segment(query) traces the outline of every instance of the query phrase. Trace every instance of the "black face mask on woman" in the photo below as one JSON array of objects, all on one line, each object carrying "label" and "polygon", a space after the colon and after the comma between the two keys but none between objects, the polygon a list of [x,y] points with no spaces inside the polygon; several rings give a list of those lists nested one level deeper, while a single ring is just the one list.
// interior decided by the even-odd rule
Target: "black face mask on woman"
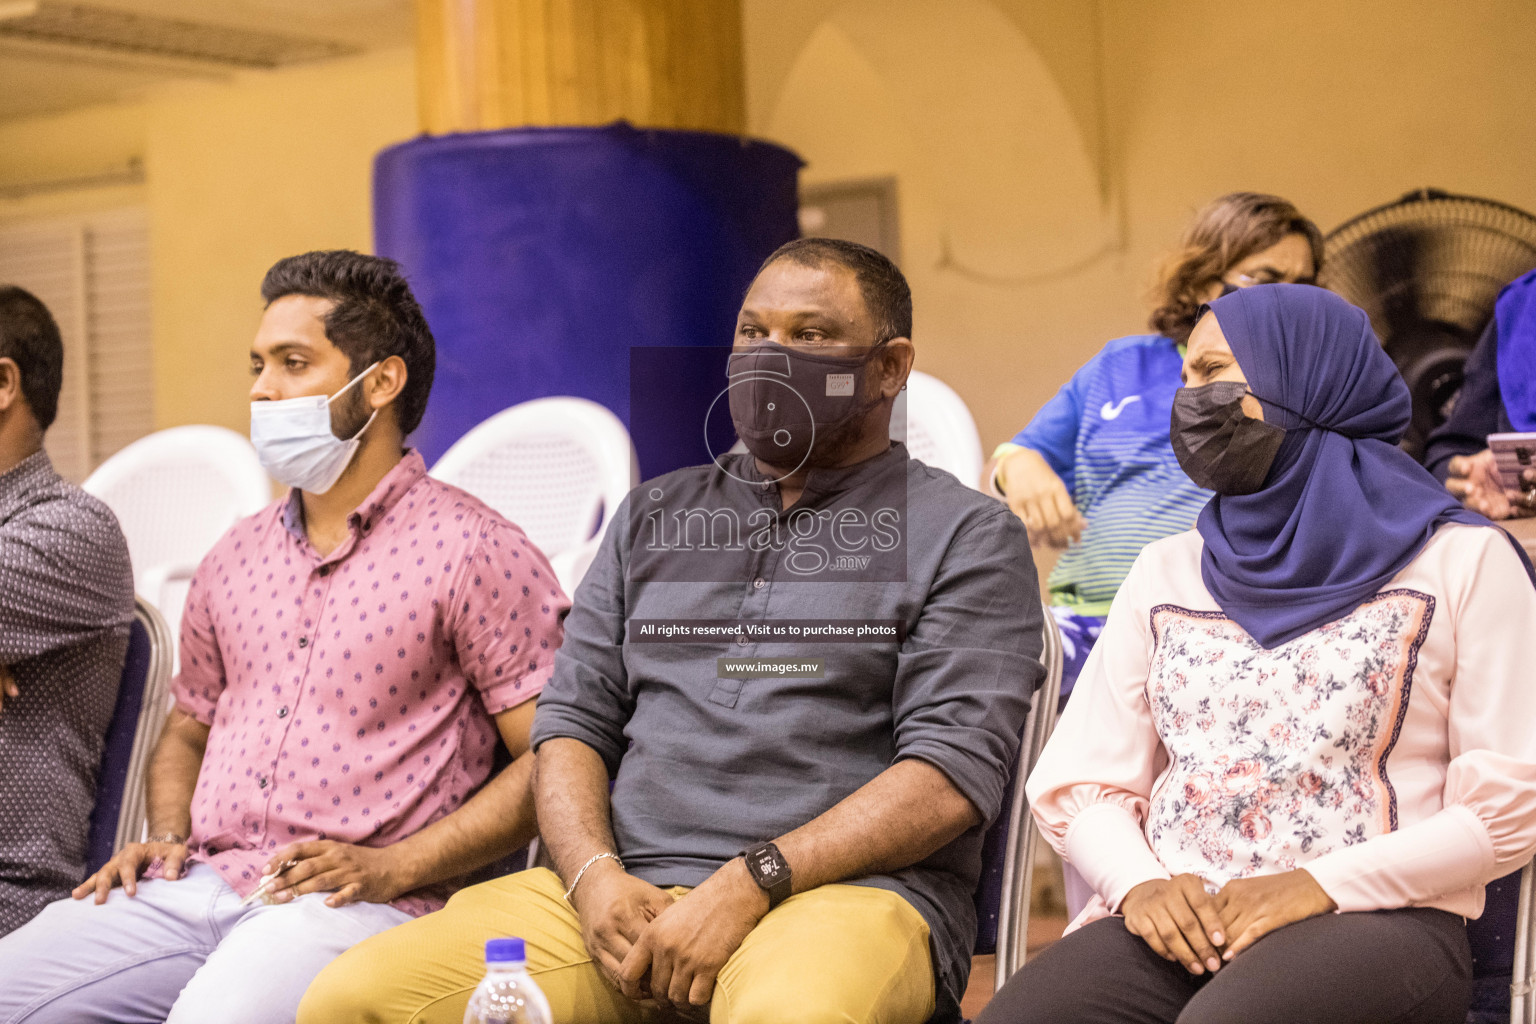
[{"label": "black face mask on woman", "polygon": [[811,457],[814,448],[817,455],[827,455],[826,445],[845,426],[878,404],[882,396],[864,402],[868,366],[879,345],[852,356],[837,356],[783,346],[773,342],[761,342],[731,354],[728,360],[729,406],[735,430],[746,448],[763,462],[794,472]]},{"label": "black face mask on woman", "polygon": [[1283,428],[1246,415],[1242,408],[1242,398],[1249,393],[1245,383],[1220,381],[1197,387],[1182,387],[1175,393],[1170,422],[1170,440],[1178,462],[1194,483],[1222,495],[1245,495],[1261,490],[1286,433]]}]

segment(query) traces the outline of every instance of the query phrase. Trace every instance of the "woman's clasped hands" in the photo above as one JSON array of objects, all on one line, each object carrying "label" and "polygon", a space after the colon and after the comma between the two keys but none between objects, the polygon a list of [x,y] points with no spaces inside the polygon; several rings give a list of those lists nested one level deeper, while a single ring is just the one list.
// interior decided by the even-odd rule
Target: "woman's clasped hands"
[{"label": "woman's clasped hands", "polygon": [[1182,964],[1193,974],[1213,973],[1266,934],[1286,925],[1335,910],[1337,906],[1309,873],[1300,869],[1282,873],[1230,881],[1214,895],[1208,892],[1202,878],[1188,873],[1167,880],[1156,879],[1141,883],[1130,890],[1120,905],[1127,929],[1144,940],[1161,957]]}]

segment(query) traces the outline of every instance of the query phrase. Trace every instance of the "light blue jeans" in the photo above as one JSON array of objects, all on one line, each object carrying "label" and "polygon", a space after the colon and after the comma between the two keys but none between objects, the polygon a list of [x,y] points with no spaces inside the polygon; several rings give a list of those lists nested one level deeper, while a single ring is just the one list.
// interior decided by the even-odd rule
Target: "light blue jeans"
[{"label": "light blue jeans", "polygon": [[181,879],[143,881],[132,899],[117,887],[103,906],[91,898],[50,903],[33,921],[0,939],[0,1024],[290,1024],[309,982],[334,958],[358,942],[411,918],[389,905],[361,903],[339,908],[326,907],[324,893],[309,894],[285,905],[240,907],[240,896],[208,864],[194,864]]}]

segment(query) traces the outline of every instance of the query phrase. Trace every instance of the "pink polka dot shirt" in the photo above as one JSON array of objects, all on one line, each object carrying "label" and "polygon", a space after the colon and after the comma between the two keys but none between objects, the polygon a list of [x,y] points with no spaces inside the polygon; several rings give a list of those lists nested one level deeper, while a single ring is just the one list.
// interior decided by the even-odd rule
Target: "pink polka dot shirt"
[{"label": "pink polka dot shirt", "polygon": [[[255,889],[263,862],[287,843],[325,839],[374,847],[397,842],[456,810],[489,776],[499,739],[492,717],[538,695],[550,674],[569,604],[546,560],[517,527],[470,495],[427,476],[422,457],[411,450],[349,518],[350,537],[324,558],[307,541],[297,493],[234,526],[202,561],[191,584],[181,629],[181,671],[172,685],[177,706],[211,728],[192,804],[191,856],[213,865],[242,896]],[[394,905],[415,915],[439,908],[448,891],[436,887],[406,895]]]}]

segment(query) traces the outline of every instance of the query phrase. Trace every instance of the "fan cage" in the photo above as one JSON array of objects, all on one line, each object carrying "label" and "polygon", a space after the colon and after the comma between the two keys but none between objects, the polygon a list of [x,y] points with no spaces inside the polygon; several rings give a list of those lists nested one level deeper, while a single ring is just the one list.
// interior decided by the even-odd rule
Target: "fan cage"
[{"label": "fan cage", "polygon": [[1536,216],[1502,202],[1423,188],[1354,217],[1329,233],[1325,241],[1325,264],[1319,281],[1367,311],[1378,334],[1389,347],[1407,319],[1438,325],[1462,337],[1469,348],[1490,317],[1497,294],[1511,280],[1536,267]]},{"label": "fan cage", "polygon": [[1510,282],[1536,267],[1536,216],[1502,202],[1422,188],[1351,219],[1327,235],[1320,282],[1364,310],[1385,349],[1396,364],[1413,399],[1412,420],[1401,443],[1407,452],[1421,458],[1430,433],[1445,421],[1462,385],[1464,363],[1491,318],[1498,294]]}]

